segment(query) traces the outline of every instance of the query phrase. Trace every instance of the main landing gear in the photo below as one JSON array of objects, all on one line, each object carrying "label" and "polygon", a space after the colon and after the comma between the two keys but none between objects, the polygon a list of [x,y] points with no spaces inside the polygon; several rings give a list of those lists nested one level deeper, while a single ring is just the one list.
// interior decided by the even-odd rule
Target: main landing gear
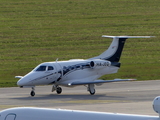
[{"label": "main landing gear", "polygon": [[95,91],[94,84],[88,84],[88,88],[87,89],[90,93],[92,95],[96,94],[95,93]]},{"label": "main landing gear", "polygon": [[61,94],[62,90],[62,88],[61,87],[57,87],[56,92],[58,93],[56,94]]},{"label": "main landing gear", "polygon": [[52,92],[56,90],[57,94],[61,94],[62,92],[62,88],[58,86],[54,85],[52,87]]}]

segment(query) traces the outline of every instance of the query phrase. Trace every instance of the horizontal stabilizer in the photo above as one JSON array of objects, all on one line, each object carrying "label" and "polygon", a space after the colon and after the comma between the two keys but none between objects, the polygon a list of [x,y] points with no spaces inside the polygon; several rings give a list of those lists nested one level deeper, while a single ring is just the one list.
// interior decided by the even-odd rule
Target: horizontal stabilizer
[{"label": "horizontal stabilizer", "polygon": [[113,80],[97,80],[93,81],[79,82],[73,82],[68,84],[69,86],[76,85],[80,85],[93,84],[98,84],[107,83],[114,82],[127,81],[132,81],[137,79],[115,79]]},{"label": "horizontal stabilizer", "polygon": [[112,36],[106,35],[102,35],[102,37],[113,38],[147,38],[156,37],[154,36]]},{"label": "horizontal stabilizer", "polygon": [[101,36],[107,38],[111,38],[113,39],[111,44],[110,45],[108,49],[98,56],[91,58],[89,59],[100,59],[107,60],[111,62],[119,62],[120,60],[121,54],[123,50],[123,49],[126,39],[131,38],[150,38],[155,36],[115,36],[103,35]]}]

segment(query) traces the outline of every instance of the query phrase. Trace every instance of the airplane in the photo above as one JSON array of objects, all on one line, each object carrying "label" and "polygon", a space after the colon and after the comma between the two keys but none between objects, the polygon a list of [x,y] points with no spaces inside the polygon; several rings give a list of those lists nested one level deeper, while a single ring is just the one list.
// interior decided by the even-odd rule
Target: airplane
[{"label": "airplane", "polygon": [[4,110],[0,112],[0,120],[65,120],[63,119],[68,120],[160,120],[160,96],[159,96],[155,98],[153,102],[153,108],[155,112],[159,114],[159,116],[140,115],[132,114],[111,113],[103,112],[84,111],[76,110],[72,110],[56,109],[46,108],[28,107],[21,107],[11,108]]},{"label": "airplane", "polygon": [[19,79],[16,84],[22,88],[28,87],[32,89],[30,95],[33,96],[35,95],[35,86],[38,85],[47,85],[52,84],[52,92],[56,90],[57,94],[61,94],[62,90],[63,89],[59,86],[72,87],[82,85],[86,86],[91,95],[95,95],[95,85],[100,85],[104,83],[115,82],[136,80],[134,79],[123,79],[103,80],[98,79],[103,75],[117,73],[121,65],[120,60],[121,55],[126,39],[131,38],[150,38],[154,36],[113,36],[103,35],[101,36],[107,38],[111,38],[113,39],[108,49],[98,56],[92,58],[86,59],[73,59],[66,61],[60,61],[56,60],[55,62],[46,62],[42,63],[36,67],[30,72],[24,76],[15,76],[15,78],[19,78]]}]

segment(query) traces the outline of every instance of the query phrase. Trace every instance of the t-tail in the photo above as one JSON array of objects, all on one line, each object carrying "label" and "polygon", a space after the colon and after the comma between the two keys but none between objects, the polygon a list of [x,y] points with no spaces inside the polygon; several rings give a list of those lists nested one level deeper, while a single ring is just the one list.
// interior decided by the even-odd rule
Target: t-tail
[{"label": "t-tail", "polygon": [[150,38],[155,36],[112,36],[104,35],[101,37],[112,38],[113,40],[111,44],[108,49],[98,56],[91,58],[92,59],[100,59],[107,60],[113,62],[119,62],[120,60],[120,59],[122,52],[126,39],[131,38]]}]

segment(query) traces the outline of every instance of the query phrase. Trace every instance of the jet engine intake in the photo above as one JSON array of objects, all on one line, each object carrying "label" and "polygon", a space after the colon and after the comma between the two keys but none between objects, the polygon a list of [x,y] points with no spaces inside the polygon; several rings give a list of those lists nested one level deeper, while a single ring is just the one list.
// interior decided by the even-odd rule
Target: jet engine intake
[{"label": "jet engine intake", "polygon": [[95,64],[96,65],[94,61],[91,61],[90,63],[90,67],[93,68],[95,68]]}]

